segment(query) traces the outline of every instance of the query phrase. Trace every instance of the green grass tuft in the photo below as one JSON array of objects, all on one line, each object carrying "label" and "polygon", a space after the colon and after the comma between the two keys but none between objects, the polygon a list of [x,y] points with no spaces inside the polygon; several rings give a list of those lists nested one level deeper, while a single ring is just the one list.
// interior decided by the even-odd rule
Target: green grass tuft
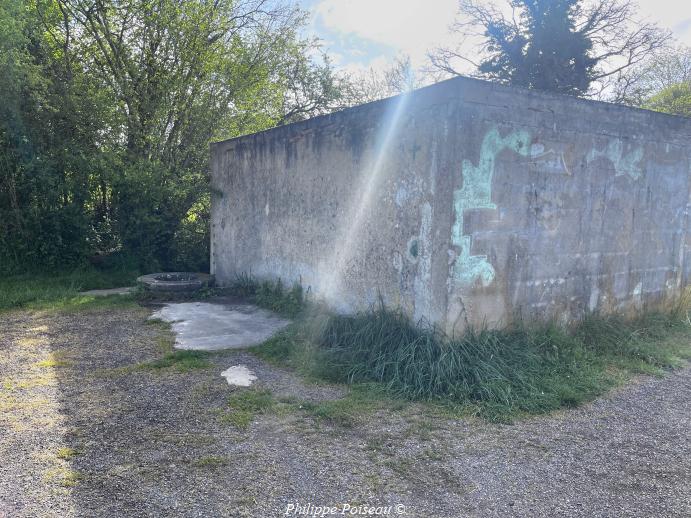
[{"label": "green grass tuft", "polygon": [[203,351],[179,350],[166,353],[163,358],[140,364],[137,368],[149,370],[174,369],[180,372],[187,372],[196,369],[202,369],[210,367],[212,364],[208,359],[208,353]]},{"label": "green grass tuft", "polygon": [[67,447],[62,447],[58,449],[57,454],[56,453],[57,458],[64,460],[69,460],[73,458],[77,453],[74,449]]},{"label": "green grass tuft", "polygon": [[[272,363],[290,367],[307,377],[354,385],[375,383],[391,396],[439,403],[467,411],[469,406],[488,420],[507,421],[520,414],[539,414],[589,401],[636,373],[659,374],[678,365],[691,356],[691,327],[685,318],[686,312],[650,313],[632,320],[617,316],[589,316],[571,330],[552,324],[519,324],[500,330],[478,329],[468,331],[461,337],[451,339],[432,326],[414,325],[403,314],[380,306],[369,311],[350,316],[328,314],[322,309],[307,311],[287,329],[255,349],[255,354]],[[314,406],[311,410],[316,416],[345,421],[349,420],[348,403],[339,401]]]},{"label": "green grass tuft", "polygon": [[269,411],[276,403],[270,390],[263,389],[254,389],[253,388],[240,390],[233,394],[228,400],[228,409],[221,413],[221,420],[234,426],[240,429],[247,429],[252,421],[255,415]]}]

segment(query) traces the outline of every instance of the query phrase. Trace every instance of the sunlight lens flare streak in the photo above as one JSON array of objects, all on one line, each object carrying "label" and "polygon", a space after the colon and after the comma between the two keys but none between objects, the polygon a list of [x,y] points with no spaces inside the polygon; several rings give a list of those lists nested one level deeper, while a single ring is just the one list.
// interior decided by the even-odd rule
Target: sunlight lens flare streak
[{"label": "sunlight lens flare streak", "polygon": [[342,226],[335,236],[333,251],[329,261],[325,264],[319,285],[321,296],[328,302],[335,303],[343,277],[344,270],[352,259],[357,240],[361,233],[365,217],[370,210],[376,194],[384,178],[383,172],[391,153],[392,144],[399,132],[402,118],[409,104],[410,92],[406,92],[393,100],[382,120],[382,125],[375,149],[375,157],[371,164],[360,175],[360,187],[352,198],[345,217],[342,221]]}]

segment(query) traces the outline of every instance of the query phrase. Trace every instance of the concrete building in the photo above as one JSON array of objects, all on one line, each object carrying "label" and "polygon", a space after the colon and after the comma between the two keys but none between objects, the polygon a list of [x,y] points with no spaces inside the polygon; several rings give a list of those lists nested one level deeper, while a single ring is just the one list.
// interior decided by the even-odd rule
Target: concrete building
[{"label": "concrete building", "polygon": [[691,119],[462,78],[457,78],[403,95],[294,124],[212,145],[212,271],[220,284],[228,283],[239,273],[300,283],[314,296],[324,299],[336,310],[349,312],[367,308],[381,296],[388,305],[401,307],[415,320],[425,318],[452,332],[460,332],[469,324],[501,325],[514,317],[554,317],[567,322],[591,311],[625,311],[678,296],[688,283],[691,268],[689,222]]}]

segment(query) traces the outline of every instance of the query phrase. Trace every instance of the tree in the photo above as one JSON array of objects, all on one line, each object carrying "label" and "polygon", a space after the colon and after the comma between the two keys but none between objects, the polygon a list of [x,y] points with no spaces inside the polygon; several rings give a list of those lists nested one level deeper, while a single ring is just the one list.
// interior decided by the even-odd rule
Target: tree
[{"label": "tree", "polygon": [[95,116],[88,100],[73,96],[64,83],[68,75],[78,81],[53,59],[61,51],[44,44],[44,32],[55,29],[55,19],[43,20],[21,0],[4,0],[0,5],[0,97],[3,101],[0,110],[0,271],[30,265],[46,268],[63,261],[75,261],[84,254],[87,247],[88,221],[84,213],[89,190],[88,179],[83,168],[86,152],[93,137],[89,116]]},{"label": "tree", "polygon": [[648,109],[666,113],[691,117],[691,80],[665,88],[648,99],[643,106]]},{"label": "tree", "polygon": [[644,106],[651,97],[674,86],[691,81],[691,48],[683,45],[673,48],[667,48],[651,56],[639,65],[630,69],[618,76],[609,100],[614,102],[636,106]]},{"label": "tree", "polygon": [[318,43],[300,36],[306,15],[282,0],[97,0],[0,0],[0,112],[0,269],[29,264],[73,264],[92,252],[118,250],[135,256],[144,268],[176,268],[189,258],[207,262],[208,228],[203,224],[208,214],[208,142],[254,132],[332,109],[341,93],[330,63],[311,59]]},{"label": "tree", "polygon": [[474,0],[462,0],[460,6],[461,19],[453,25],[452,30],[465,38],[481,37],[479,60],[473,59],[460,49],[439,49],[430,55],[433,69],[454,75],[460,74],[459,64],[469,63],[475,67],[475,76],[508,84],[581,96],[588,95],[601,95],[609,89],[617,76],[627,69],[640,63],[667,43],[671,35],[648,22],[635,21],[636,5],[627,0],[594,0],[587,3],[583,0],[509,0],[510,17],[492,4],[479,3]]},{"label": "tree", "polygon": [[345,105],[352,106],[365,103],[393,96],[424,86],[428,78],[415,71],[410,60],[409,56],[402,55],[397,57],[389,67],[381,71],[369,70],[363,73],[349,75],[346,79]]},{"label": "tree", "polygon": [[305,49],[298,47],[287,55],[287,62],[279,79],[284,86],[281,107],[282,114],[278,121],[279,125],[295,122],[313,116],[325,114],[343,108],[346,102],[348,87],[347,78],[342,75],[335,73],[326,54],[322,54],[320,62],[309,58]]}]

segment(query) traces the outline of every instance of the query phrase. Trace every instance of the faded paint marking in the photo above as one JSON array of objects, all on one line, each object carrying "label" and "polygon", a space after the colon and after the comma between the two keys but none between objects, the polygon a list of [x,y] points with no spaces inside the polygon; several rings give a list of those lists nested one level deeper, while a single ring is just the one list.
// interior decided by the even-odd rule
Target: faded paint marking
[{"label": "faded paint marking", "polygon": [[468,160],[464,160],[462,166],[463,184],[461,189],[454,191],[454,205],[456,217],[452,230],[452,243],[460,249],[453,267],[453,276],[460,284],[471,285],[479,278],[484,286],[490,285],[495,276],[495,270],[489,262],[486,255],[471,255],[472,241],[472,235],[463,235],[464,219],[465,210],[482,208],[495,210],[496,206],[491,199],[492,180],[495,167],[495,161],[498,154],[505,149],[509,149],[526,157],[530,152],[530,135],[527,131],[517,130],[503,137],[495,127],[485,135],[481,148],[479,161],[477,167]]},{"label": "faded paint marking", "polygon": [[643,148],[639,147],[631,151],[627,154],[624,154],[624,143],[619,139],[614,139],[608,143],[607,147],[603,151],[592,149],[589,153],[587,159],[588,164],[594,160],[601,158],[607,158],[613,165],[615,169],[615,176],[627,175],[633,180],[638,180],[643,174],[643,169],[640,163],[643,156]]}]

